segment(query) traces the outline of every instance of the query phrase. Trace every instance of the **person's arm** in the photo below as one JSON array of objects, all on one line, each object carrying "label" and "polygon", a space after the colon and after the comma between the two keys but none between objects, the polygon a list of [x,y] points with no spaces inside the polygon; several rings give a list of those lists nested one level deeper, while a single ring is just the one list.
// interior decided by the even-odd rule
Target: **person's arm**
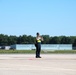
[{"label": "person's arm", "polygon": [[36,36],[36,40],[37,40],[41,39],[39,40],[44,41],[43,37],[41,36],[37,37]]},{"label": "person's arm", "polygon": [[38,37],[36,37],[36,42],[38,39]]},{"label": "person's arm", "polygon": [[41,41],[44,41],[43,37],[41,35]]}]

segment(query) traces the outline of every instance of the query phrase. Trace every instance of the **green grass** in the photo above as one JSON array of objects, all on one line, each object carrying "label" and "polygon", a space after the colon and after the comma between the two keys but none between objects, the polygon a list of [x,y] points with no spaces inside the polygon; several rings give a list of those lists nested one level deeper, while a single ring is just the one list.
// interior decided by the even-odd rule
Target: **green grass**
[{"label": "green grass", "polygon": [[0,54],[31,54],[36,52],[33,50],[0,50]]},{"label": "green grass", "polygon": [[45,51],[47,52],[43,51],[43,52],[49,54],[76,54],[76,50],[57,50],[53,51]]},{"label": "green grass", "polygon": [[[35,54],[35,50],[0,50],[0,54]],[[42,54],[76,54],[76,50],[53,50],[55,51],[52,50],[50,51],[41,51]]]}]

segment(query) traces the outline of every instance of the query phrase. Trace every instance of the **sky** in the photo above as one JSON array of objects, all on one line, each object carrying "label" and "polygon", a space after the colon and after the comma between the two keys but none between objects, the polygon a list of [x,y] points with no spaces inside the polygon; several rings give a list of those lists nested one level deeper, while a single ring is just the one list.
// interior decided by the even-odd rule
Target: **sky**
[{"label": "sky", "polygon": [[25,35],[30,35],[35,36],[38,31],[41,35],[60,36],[62,35],[69,36],[76,36],[76,0],[0,0],[0,34],[15,35],[17,36],[27,34]]}]

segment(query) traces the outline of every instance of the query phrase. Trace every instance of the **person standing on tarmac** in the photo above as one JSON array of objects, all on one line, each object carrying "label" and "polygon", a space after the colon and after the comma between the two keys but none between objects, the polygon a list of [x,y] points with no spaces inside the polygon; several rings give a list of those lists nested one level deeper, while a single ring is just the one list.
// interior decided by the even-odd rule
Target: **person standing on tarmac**
[{"label": "person standing on tarmac", "polygon": [[36,39],[36,58],[41,58],[40,54],[41,48],[41,41],[43,41],[43,37],[39,35],[41,34],[37,33],[36,36],[37,34]]}]

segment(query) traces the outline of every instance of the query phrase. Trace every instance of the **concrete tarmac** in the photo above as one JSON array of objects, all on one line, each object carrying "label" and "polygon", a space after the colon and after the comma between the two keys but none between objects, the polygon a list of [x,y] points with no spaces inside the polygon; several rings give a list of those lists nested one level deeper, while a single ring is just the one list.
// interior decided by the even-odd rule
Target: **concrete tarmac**
[{"label": "concrete tarmac", "polygon": [[0,75],[76,75],[76,54],[41,54],[42,58],[35,58],[35,55],[33,54],[0,54]]}]

